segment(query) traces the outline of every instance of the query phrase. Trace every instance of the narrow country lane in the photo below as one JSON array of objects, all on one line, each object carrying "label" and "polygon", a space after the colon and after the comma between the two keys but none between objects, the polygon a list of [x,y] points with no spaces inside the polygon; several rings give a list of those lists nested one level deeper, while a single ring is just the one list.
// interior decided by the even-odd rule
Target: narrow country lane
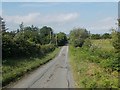
[{"label": "narrow country lane", "polygon": [[34,71],[30,74],[24,77],[24,78],[13,85],[9,86],[12,88],[73,88],[74,86],[74,82],[71,72],[69,63],[68,58],[68,46],[64,46],[60,49],[62,50],[58,53],[60,54],[53,59],[55,60],[52,60],[45,65],[41,66],[41,67]]}]

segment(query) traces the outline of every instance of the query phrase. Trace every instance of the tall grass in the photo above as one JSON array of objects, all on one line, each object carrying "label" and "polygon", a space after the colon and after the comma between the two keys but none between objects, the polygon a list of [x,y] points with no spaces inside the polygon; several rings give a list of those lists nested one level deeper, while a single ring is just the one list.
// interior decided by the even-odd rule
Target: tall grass
[{"label": "tall grass", "polygon": [[94,56],[98,57],[98,60],[94,60],[94,61],[99,63],[99,64],[105,68],[111,68],[113,70],[118,70],[119,68],[118,67],[118,63],[119,63],[117,59],[114,47],[112,45],[112,40],[110,39],[103,39],[99,40],[92,40],[92,44],[93,44],[91,48],[90,48],[88,53],[89,53]]},{"label": "tall grass", "polygon": [[34,57],[28,58],[16,59],[4,60],[2,68],[2,77],[3,75],[2,82],[3,86],[7,85],[8,84],[12,81],[14,81],[18,79],[21,79],[19,78],[25,74],[25,73],[34,69],[46,63],[55,57],[58,52],[59,52],[60,48],[56,48],[53,52],[47,54],[43,57],[39,57],[35,58],[36,57],[32,58]]},{"label": "tall grass", "polygon": [[[104,40],[102,41],[92,41],[94,45],[97,44],[95,47],[89,48],[89,49],[84,47],[80,48],[76,48],[72,46],[69,47],[69,49],[70,61],[73,68],[74,75],[76,83],[76,87],[85,88],[117,88],[118,86],[118,73],[116,69],[113,69],[114,57],[114,53],[112,53],[112,50],[110,45],[109,47],[110,43],[108,40],[109,43],[108,43],[109,48],[110,49],[103,49],[105,48],[103,43],[102,42],[106,43],[106,39],[104,42]],[[98,48],[97,46],[102,46]],[[100,44],[97,43],[102,43]]]},{"label": "tall grass", "polygon": [[93,45],[100,47],[102,50],[109,51],[113,51],[114,49],[113,45],[112,44],[112,39],[100,39],[98,40],[92,40],[90,41],[94,44]]}]

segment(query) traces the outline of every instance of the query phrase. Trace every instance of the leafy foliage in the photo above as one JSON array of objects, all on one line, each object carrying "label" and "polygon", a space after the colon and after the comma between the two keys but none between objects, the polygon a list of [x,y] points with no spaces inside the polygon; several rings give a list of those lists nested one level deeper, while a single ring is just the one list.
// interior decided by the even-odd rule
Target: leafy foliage
[{"label": "leafy foliage", "polygon": [[120,60],[120,32],[118,32],[114,30],[113,30],[112,34],[113,42],[113,47],[114,45],[116,56],[115,54],[116,58],[116,59],[114,63],[115,63],[119,66],[116,67],[118,67],[118,71],[120,71],[120,62],[119,64]]},{"label": "leafy foliage", "polygon": [[[3,69],[3,78],[2,82],[4,86],[5,85],[14,80],[15,80],[26,73],[27,72],[35,68],[40,66],[40,65],[44,64],[53,58],[57,53],[59,49],[57,47],[57,51],[54,52],[53,52],[56,49],[56,36],[53,32],[52,28],[50,27],[45,26],[40,29],[39,28],[32,25],[33,26],[27,26],[26,28],[22,22],[20,25],[20,28],[16,31],[8,32],[6,31],[2,32],[2,55],[3,61],[2,59]],[[62,37],[60,36],[58,40],[58,42],[62,45],[64,45],[64,42],[60,40],[62,39],[61,38],[65,40],[66,35],[65,34],[63,35],[62,33]],[[51,53],[52,51],[53,53],[49,55],[50,51]],[[42,57],[47,56],[44,58]]]},{"label": "leafy foliage", "polygon": [[86,38],[88,38],[89,34],[89,33],[86,29],[80,28],[77,28],[73,29],[70,33],[70,42],[73,46],[78,47],[82,47],[83,44]]},{"label": "leafy foliage", "polygon": [[57,34],[57,39],[58,43],[57,41],[58,46],[62,46],[66,44],[67,42],[67,37],[65,33],[61,32]]},{"label": "leafy foliage", "polygon": [[105,34],[91,34],[91,39],[111,39],[112,38],[111,34],[107,33],[103,33]]},{"label": "leafy foliage", "polygon": [[101,35],[99,34],[92,34],[91,37],[91,39],[101,39]]},{"label": "leafy foliage", "polygon": [[88,38],[87,38],[84,43],[84,47],[90,48],[92,45],[92,43],[90,39]]},{"label": "leafy foliage", "polygon": [[[78,88],[117,88],[118,86],[118,72],[116,70],[117,69],[115,65],[116,65],[118,64],[114,64],[114,54],[110,52],[109,54],[107,51],[103,52],[105,51],[100,51],[101,49],[96,46],[94,47],[92,46],[90,50],[90,48],[86,49],[86,47],[78,48],[76,48],[72,46],[71,45],[69,49],[70,53],[70,61],[73,69],[75,81],[76,81],[76,84]],[[113,68],[114,70],[112,70]]]},{"label": "leafy foliage", "polygon": [[38,67],[46,63],[52,59],[56,56],[60,49],[61,48],[56,48],[54,51],[46,55],[44,59],[43,56],[44,58],[44,54],[42,57],[36,57],[22,58],[8,59],[3,61],[2,74],[3,78],[2,79],[2,85],[4,86],[8,84],[12,81],[14,81],[20,79],[21,77],[22,76],[26,73],[37,68]]},{"label": "leafy foliage", "polygon": [[[119,65],[119,60],[120,60],[119,56],[120,56],[119,51],[119,47],[120,43],[119,45],[118,41],[119,43],[118,32],[116,36],[116,33],[112,34],[112,39],[111,38],[111,34],[108,34],[106,33],[102,35],[98,34],[93,34],[92,33],[91,38],[84,39],[84,43],[83,43],[82,47],[77,47],[77,48],[72,45],[70,45],[70,53],[71,65],[72,65],[75,78],[77,86],[77,87],[84,88],[117,88],[118,86],[118,71],[120,66]],[[70,43],[75,42],[77,43],[81,40],[76,41],[76,39],[72,37],[73,36],[75,37],[73,33],[69,39],[73,41]],[[114,44],[114,46],[113,48],[111,41],[113,40]],[[115,47],[116,51],[116,53],[115,52],[114,48]],[[100,39],[98,40],[93,40],[95,39]],[[76,35],[77,38],[78,34],[76,34]],[[115,55],[117,54],[119,54],[119,55]],[[115,78],[112,78],[113,77]]]},{"label": "leafy foliage", "polygon": [[42,45],[51,43],[51,41],[53,37],[53,32],[52,28],[45,26],[41,28],[40,31],[40,40]]},{"label": "leafy foliage", "polygon": [[101,37],[103,39],[111,39],[112,37],[111,38],[111,34],[107,33],[104,33]]},{"label": "leafy foliage", "polygon": [[[56,36],[53,32],[52,28],[50,27],[45,26],[40,29],[39,28],[32,25],[33,26],[29,26],[25,27],[23,23],[20,24],[20,29],[16,30],[18,31],[6,32],[7,31],[3,32],[2,33],[2,41],[3,39],[2,47],[3,61],[6,58],[22,57],[37,56],[41,56],[45,54],[54,50],[55,48],[56,41],[56,37],[54,36]],[[58,36],[58,41],[57,39],[58,45],[64,45],[67,39],[66,36],[67,35],[63,33],[59,33]]]}]

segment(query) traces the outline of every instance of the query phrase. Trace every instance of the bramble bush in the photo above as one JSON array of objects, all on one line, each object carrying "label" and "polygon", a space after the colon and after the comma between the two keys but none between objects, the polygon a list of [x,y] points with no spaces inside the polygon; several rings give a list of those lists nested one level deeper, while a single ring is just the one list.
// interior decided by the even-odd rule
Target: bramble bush
[{"label": "bramble bush", "polygon": [[101,65],[102,67],[107,68],[111,68],[113,70],[118,70],[118,63],[115,56],[114,50],[111,51],[107,50],[109,51],[102,49],[103,48],[99,46],[92,43],[90,39],[86,39],[82,48],[81,48],[84,53],[86,53],[87,57],[86,55],[87,60],[89,60],[89,61],[97,63]]},{"label": "bramble bush", "polygon": [[120,69],[120,62],[119,64],[120,60],[120,32],[118,32],[114,30],[112,33],[113,45],[115,49],[115,54],[116,60],[115,58],[114,62],[118,68],[118,72]]}]

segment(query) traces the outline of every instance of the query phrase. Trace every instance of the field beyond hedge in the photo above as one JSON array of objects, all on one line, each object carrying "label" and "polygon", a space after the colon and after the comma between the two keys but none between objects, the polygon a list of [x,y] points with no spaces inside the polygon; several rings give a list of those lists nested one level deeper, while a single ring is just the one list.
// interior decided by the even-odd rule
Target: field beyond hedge
[{"label": "field beyond hedge", "polygon": [[115,59],[114,48],[112,47],[111,40],[92,40],[92,46],[91,48],[87,48],[83,46],[84,47],[76,47],[76,48],[72,46],[69,47],[70,62],[73,69],[74,77],[76,84],[75,82],[76,87],[83,88],[117,88],[118,86],[118,80],[117,63],[116,64]]},{"label": "field beyond hedge", "polygon": [[112,39],[101,39],[97,40],[91,40],[91,42],[95,45],[99,47],[103,50],[106,51],[113,51],[114,49],[114,48],[112,44]]}]

